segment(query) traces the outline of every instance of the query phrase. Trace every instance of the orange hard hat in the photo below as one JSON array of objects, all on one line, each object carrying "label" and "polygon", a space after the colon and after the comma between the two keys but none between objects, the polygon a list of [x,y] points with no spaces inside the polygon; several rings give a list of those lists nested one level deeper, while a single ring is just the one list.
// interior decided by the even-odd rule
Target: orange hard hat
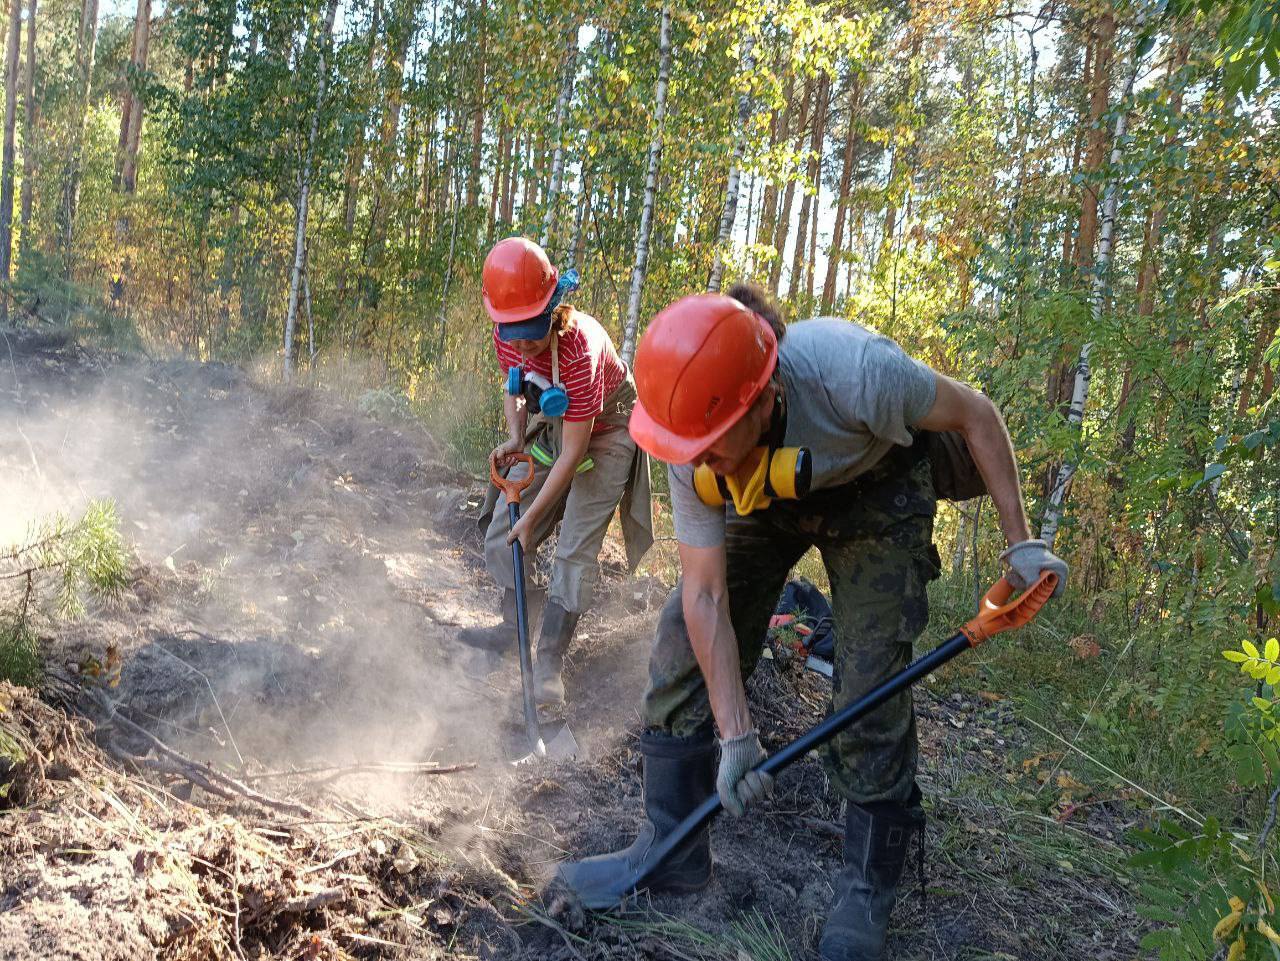
[{"label": "orange hard hat", "polygon": [[666,307],[653,319],[637,346],[634,368],[638,401],[630,419],[629,430],[637,445],[653,456],[672,464],[690,463],[709,448],[743,416],[768,383],[777,362],[777,338],[767,322],[737,300],[717,293],[687,296]]},{"label": "orange hard hat", "polygon": [[528,320],[540,314],[551,300],[557,286],[558,272],[539,245],[521,237],[511,237],[498,242],[487,255],[482,271],[482,300],[494,323],[505,324]]}]

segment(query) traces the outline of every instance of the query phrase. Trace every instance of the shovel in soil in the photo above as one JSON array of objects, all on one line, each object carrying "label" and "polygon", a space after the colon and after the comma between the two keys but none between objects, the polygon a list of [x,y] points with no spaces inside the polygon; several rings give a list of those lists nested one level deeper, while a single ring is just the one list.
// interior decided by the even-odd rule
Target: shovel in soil
[{"label": "shovel in soil", "polygon": [[[512,763],[521,765],[540,759],[566,760],[575,757],[578,751],[577,743],[566,722],[547,744],[543,739],[533,690],[532,661],[525,582],[524,555],[521,542],[517,539],[512,542],[514,569],[518,647],[523,705],[526,730],[532,753]],[[506,496],[509,515],[509,527],[514,528],[520,516],[520,504],[522,493],[534,480],[534,460],[529,454],[516,454],[509,457],[509,462],[524,462],[528,468],[523,477],[514,480],[501,476],[491,462],[490,479]]]},{"label": "shovel in soil", "polygon": [[[1052,594],[1058,580],[1054,573],[1046,572],[1014,601],[1012,585],[1003,577],[985,595],[978,614],[955,635],[890,678],[760,763],[756,770],[776,775],[812,750],[828,742],[860,718],[960,654],[999,633],[1028,624]],[[575,916],[580,908],[600,910],[612,908],[640,889],[665,859],[723,809],[718,795],[714,793],[663,838],[654,844],[633,871],[590,886],[574,887],[571,865],[562,865],[548,893],[553,915],[564,911]]]}]

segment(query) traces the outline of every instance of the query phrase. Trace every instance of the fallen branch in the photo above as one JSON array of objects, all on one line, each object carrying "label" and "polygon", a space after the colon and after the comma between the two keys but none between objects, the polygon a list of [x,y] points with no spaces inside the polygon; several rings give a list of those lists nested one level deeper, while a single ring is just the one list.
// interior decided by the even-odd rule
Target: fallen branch
[{"label": "fallen branch", "polygon": [[[117,706],[99,690],[89,689],[90,697],[107,712],[108,719],[143,739],[161,755],[169,760],[176,769],[170,772],[181,775],[194,784],[207,790],[213,785],[218,786],[210,792],[223,797],[229,797],[228,791],[266,807],[309,818],[313,813],[309,807],[296,802],[281,800],[262,793],[201,762],[194,761],[167,745],[149,731],[119,713]],[[134,762],[147,766],[153,766],[145,759],[133,758]]]},{"label": "fallen branch", "polygon": [[448,774],[475,769],[477,765],[473,761],[451,765],[438,765],[428,762],[363,762],[349,765],[330,765],[292,770],[273,771],[243,775],[244,779],[255,781],[294,776],[303,776],[317,774],[330,774],[321,783],[352,774],[374,772],[398,774],[423,775]]},{"label": "fallen branch", "polygon": [[275,913],[288,914],[300,914],[313,911],[342,902],[347,898],[347,892],[341,888],[329,888],[307,895],[291,898],[275,909]]}]

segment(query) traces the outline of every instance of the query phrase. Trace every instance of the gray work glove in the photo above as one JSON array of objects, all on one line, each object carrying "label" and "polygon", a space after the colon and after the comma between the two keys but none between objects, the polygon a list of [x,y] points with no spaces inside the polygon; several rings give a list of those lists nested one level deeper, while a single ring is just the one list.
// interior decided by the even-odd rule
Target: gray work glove
[{"label": "gray work glove", "polygon": [[722,804],[727,811],[736,816],[743,816],[748,805],[759,803],[772,795],[774,788],[774,778],[766,773],[750,770],[767,757],[756,731],[752,730],[732,738],[719,740],[721,754],[716,785]]},{"label": "gray work glove", "polygon": [[1044,540],[1034,539],[1019,542],[1011,546],[1000,554],[1000,558],[1008,567],[1007,578],[1015,589],[1021,591],[1035,583],[1043,571],[1050,571],[1056,574],[1058,578],[1052,597],[1058,597],[1063,593],[1068,573],[1068,564],[1051,552]]}]

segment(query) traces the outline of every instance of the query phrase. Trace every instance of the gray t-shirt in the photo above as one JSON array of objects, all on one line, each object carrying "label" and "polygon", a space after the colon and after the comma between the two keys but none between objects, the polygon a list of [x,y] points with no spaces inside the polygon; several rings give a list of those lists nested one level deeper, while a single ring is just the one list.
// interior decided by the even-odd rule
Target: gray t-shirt
[{"label": "gray t-shirt", "polygon": [[[819,318],[790,325],[780,345],[778,365],[788,407],[784,446],[807,447],[812,454],[812,490],[844,485],[875,466],[896,445],[909,445],[912,439],[908,429],[925,416],[935,402],[936,376],[930,368],[908,356],[894,341],[843,319]],[[725,511],[733,508],[708,506],[699,499],[692,485],[692,465],[668,467],[676,540],[689,547],[714,547],[724,542]]]}]

